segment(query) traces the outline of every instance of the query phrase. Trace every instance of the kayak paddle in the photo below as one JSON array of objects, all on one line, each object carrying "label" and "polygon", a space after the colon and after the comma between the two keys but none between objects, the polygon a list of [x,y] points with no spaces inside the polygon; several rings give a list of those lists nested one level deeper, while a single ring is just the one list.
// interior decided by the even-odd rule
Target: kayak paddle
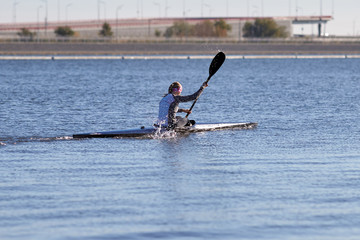
[{"label": "kayak paddle", "polygon": [[[224,53],[223,52],[219,52],[213,59],[210,65],[209,70],[209,75],[206,81],[206,83],[208,83],[212,76],[217,72],[224,62],[226,57]],[[189,110],[190,111],[192,110],[195,104],[200,96],[197,98],[196,98]],[[188,114],[184,117],[186,118],[188,117],[190,113],[186,113]]]}]

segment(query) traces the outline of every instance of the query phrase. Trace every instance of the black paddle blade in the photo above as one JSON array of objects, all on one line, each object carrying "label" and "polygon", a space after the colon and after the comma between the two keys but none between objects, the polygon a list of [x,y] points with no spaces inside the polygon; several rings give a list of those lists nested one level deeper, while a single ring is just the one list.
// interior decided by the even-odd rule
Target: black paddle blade
[{"label": "black paddle blade", "polygon": [[224,62],[226,57],[224,53],[223,52],[219,52],[214,58],[211,63],[209,69],[209,78],[215,74],[217,72]]}]

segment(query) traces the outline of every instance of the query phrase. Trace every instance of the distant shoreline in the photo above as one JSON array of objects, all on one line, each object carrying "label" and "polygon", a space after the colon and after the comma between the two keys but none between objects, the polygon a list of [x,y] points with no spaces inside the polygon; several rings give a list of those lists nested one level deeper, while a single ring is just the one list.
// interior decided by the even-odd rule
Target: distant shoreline
[{"label": "distant shoreline", "polygon": [[53,43],[15,42],[8,43],[4,42],[0,42],[0,56],[34,56],[38,55],[55,56],[62,55],[79,56],[88,55],[117,56],[142,55],[212,55],[218,51],[223,51],[228,55],[322,55],[355,55],[360,54],[360,42],[292,42],[288,43],[278,42],[257,42],[251,43],[247,42],[233,43],[218,43],[214,42],[206,43],[199,43],[149,42],[151,43],[141,42],[111,43],[102,42],[98,43],[73,43],[69,42],[61,43],[57,42]]}]

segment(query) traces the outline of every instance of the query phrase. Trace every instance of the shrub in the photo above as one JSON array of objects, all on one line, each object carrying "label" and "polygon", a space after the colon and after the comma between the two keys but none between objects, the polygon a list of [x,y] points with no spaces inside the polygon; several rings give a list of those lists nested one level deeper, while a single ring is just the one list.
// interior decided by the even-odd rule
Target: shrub
[{"label": "shrub", "polygon": [[253,23],[249,22],[246,22],[243,28],[243,32],[244,32],[243,36],[246,37],[255,37],[262,38],[260,37],[280,38],[284,38],[288,36],[288,34],[286,31],[284,26],[278,26],[278,24],[272,19],[255,19],[257,20]]},{"label": "shrub", "polygon": [[30,30],[26,28],[22,28],[20,32],[17,33],[18,36],[28,38],[33,39],[33,37],[37,34],[30,31]]},{"label": "shrub", "polygon": [[219,20],[214,22],[209,20],[208,20],[201,22],[194,25],[190,25],[190,24],[184,21],[180,21],[174,22],[173,26],[167,28],[164,34],[165,37],[170,37],[174,36],[179,37],[191,36],[202,37],[226,37],[228,31],[231,31],[231,26],[228,24],[223,20]]},{"label": "shrub", "polygon": [[75,35],[75,32],[68,26],[61,26],[57,28],[56,27],[55,31],[54,31],[57,36],[64,37],[70,37]]}]

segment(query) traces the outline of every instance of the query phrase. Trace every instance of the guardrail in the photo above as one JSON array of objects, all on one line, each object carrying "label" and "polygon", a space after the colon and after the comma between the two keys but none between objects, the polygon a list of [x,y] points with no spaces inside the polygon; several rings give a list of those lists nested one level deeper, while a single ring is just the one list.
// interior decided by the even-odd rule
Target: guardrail
[{"label": "guardrail", "polygon": [[225,38],[206,38],[188,37],[178,38],[174,37],[170,38],[160,37],[95,37],[88,38],[70,37],[35,37],[37,36],[29,37],[0,37],[0,43],[15,43],[20,42],[43,43],[94,43],[98,42],[115,43],[143,42],[168,42],[172,43],[195,42],[233,43],[286,43],[307,43],[311,42],[316,43],[325,43],[348,42],[360,42],[360,36],[356,37],[315,37],[283,38],[233,38],[229,37]]},{"label": "guardrail", "polygon": [[[214,57],[211,55],[188,55],[190,56],[182,55],[168,55],[160,56],[156,55],[150,56],[145,55],[141,56],[126,55],[122,56],[0,56],[0,60],[133,60],[168,59],[211,59]],[[246,60],[251,59],[347,59],[360,58],[360,55],[353,54],[355,55],[348,54],[350,55],[228,55],[226,59],[242,59]]]}]

